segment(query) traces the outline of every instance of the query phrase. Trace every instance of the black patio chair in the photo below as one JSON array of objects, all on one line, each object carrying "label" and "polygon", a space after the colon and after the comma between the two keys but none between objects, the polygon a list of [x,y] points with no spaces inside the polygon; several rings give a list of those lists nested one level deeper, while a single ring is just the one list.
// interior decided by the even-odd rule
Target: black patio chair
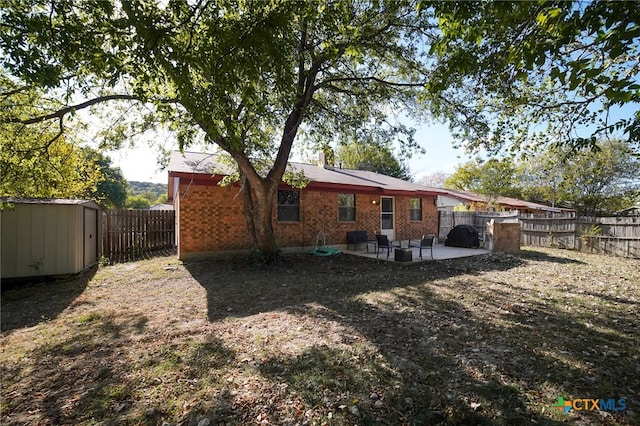
[{"label": "black patio chair", "polygon": [[410,242],[409,246],[419,248],[420,259],[422,259],[422,250],[424,249],[430,251],[430,255],[432,260],[434,259],[433,254],[433,245],[435,236],[431,235],[423,235],[420,241],[415,243]]},{"label": "black patio chair", "polygon": [[378,258],[380,249],[387,249],[387,258],[388,258],[391,251],[395,248],[400,248],[400,244],[396,244],[394,241],[390,242],[387,236],[386,235],[376,234],[377,245],[376,258],[377,256]]}]

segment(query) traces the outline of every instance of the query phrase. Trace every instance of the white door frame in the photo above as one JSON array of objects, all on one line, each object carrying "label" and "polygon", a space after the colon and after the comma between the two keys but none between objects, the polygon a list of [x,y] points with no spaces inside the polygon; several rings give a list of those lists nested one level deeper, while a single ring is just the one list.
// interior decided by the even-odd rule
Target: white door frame
[{"label": "white door frame", "polygon": [[[395,240],[395,202],[394,197],[390,196],[381,196],[380,201],[380,224],[381,234],[387,236],[390,241]],[[383,223],[382,219],[383,215],[387,215],[391,213],[391,228],[383,229]],[[391,199],[391,207],[392,207],[391,211],[383,211],[383,199]]]}]

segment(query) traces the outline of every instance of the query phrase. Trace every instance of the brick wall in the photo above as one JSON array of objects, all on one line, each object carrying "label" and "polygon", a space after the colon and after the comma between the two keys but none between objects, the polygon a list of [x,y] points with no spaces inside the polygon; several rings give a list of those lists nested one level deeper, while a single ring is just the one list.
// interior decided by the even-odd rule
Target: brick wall
[{"label": "brick wall", "polygon": [[178,202],[179,209],[176,215],[180,237],[178,241],[178,256],[182,257],[186,253],[210,252],[215,251],[244,249],[250,246],[250,239],[246,230],[246,224],[243,213],[242,197],[237,187],[222,187],[211,185],[198,185],[181,183],[179,187]]},{"label": "brick wall", "polygon": [[[240,250],[249,248],[251,244],[246,228],[241,194],[238,187],[221,187],[213,185],[190,185],[181,183],[179,193],[175,200],[177,212],[176,219],[179,231],[178,246],[178,256],[182,257],[188,253]],[[346,232],[356,230],[365,230],[372,240],[375,233],[380,231],[380,195],[356,194],[356,221],[342,222],[338,220],[338,193],[302,190],[300,194],[300,222],[278,222],[276,207],[273,221],[277,242],[282,247],[307,247],[314,246],[319,232],[323,232],[329,245],[346,244]],[[437,209],[433,197],[423,197],[422,202],[422,221],[409,221],[409,197],[395,196],[395,219],[396,239],[417,239],[426,233],[437,234]]]},{"label": "brick wall", "polygon": [[421,202],[422,212],[422,220],[418,221],[414,221],[410,220],[409,210],[410,206],[410,197],[395,197],[395,207],[396,213],[395,226],[396,240],[402,240],[417,239],[421,238],[423,234],[432,234],[437,235],[438,225],[438,213],[437,206],[435,202],[435,197],[423,197]]}]

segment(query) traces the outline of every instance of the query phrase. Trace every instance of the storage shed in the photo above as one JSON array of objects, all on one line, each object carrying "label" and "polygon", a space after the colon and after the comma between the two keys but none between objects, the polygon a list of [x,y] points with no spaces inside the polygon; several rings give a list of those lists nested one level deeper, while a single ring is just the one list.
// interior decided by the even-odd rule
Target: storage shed
[{"label": "storage shed", "polygon": [[73,274],[78,273],[96,264],[99,257],[101,245],[101,220],[102,210],[93,200],[0,198],[0,202],[9,203],[13,206],[0,211],[1,239],[1,264],[0,275],[2,279]]}]

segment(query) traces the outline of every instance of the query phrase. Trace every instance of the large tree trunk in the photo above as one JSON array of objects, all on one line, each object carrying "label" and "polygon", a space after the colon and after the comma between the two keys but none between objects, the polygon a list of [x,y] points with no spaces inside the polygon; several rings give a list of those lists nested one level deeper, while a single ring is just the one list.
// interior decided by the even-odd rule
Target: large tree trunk
[{"label": "large tree trunk", "polygon": [[[227,150],[237,162],[240,173],[240,182],[243,195],[245,217],[249,234],[255,251],[267,261],[273,260],[279,257],[280,251],[276,243],[272,220],[278,188],[286,168],[290,152],[299,127],[302,121],[305,108],[309,105],[315,89],[314,82],[322,61],[315,62],[307,72],[304,68],[304,61],[301,60],[298,72],[298,85],[299,97],[285,123],[278,151],[273,166],[266,177],[259,176],[246,153],[240,150]],[[307,36],[303,34],[301,42],[303,46]],[[303,33],[306,33],[306,23],[304,23]],[[217,143],[224,148],[226,143]],[[301,51],[305,49],[302,45]]]},{"label": "large tree trunk", "polygon": [[265,181],[258,179],[248,179],[245,174],[241,172],[240,182],[243,196],[244,208],[244,212],[248,230],[255,252],[269,261],[279,257],[279,251],[276,241],[272,221],[272,215],[277,187],[273,188]]}]

